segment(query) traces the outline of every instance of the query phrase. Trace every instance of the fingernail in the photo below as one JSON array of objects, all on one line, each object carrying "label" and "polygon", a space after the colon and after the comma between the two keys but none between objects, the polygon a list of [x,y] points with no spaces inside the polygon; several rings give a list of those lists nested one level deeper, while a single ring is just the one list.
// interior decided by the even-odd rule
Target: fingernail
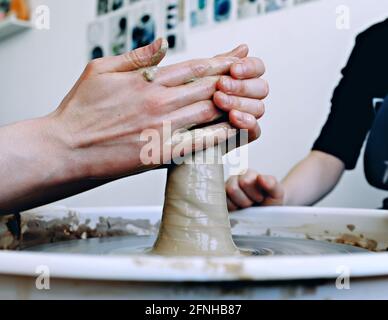
[{"label": "fingernail", "polygon": [[228,77],[223,77],[221,80],[222,85],[224,88],[225,89],[229,91],[232,90],[232,83]]},{"label": "fingernail", "polygon": [[245,115],[241,112],[237,110],[235,110],[235,114],[236,118],[239,122],[243,122],[245,121],[244,116]]},{"label": "fingernail", "polygon": [[224,104],[229,105],[230,103],[231,98],[226,94],[222,92],[220,92],[221,94],[221,100],[222,100]]}]

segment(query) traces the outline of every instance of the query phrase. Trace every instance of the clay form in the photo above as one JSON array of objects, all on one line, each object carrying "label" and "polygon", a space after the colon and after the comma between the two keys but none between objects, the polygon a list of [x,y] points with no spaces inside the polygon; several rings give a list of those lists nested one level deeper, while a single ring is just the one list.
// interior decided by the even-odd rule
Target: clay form
[{"label": "clay form", "polygon": [[240,251],[233,242],[225,193],[221,147],[215,147],[202,152],[198,152],[187,159],[184,163],[169,170],[167,183],[163,216],[158,238],[151,253],[163,255],[180,256],[191,256],[195,255],[208,256],[226,256],[239,255]]}]

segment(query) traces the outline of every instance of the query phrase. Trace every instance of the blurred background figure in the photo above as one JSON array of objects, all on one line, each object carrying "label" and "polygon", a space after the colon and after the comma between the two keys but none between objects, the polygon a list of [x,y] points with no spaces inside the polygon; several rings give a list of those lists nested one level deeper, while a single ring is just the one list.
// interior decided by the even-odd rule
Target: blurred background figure
[{"label": "blurred background figure", "polygon": [[346,66],[342,71],[342,78],[333,95],[331,113],[314,145],[310,154],[295,166],[283,181],[279,182],[272,176],[261,175],[251,170],[242,176],[229,178],[226,188],[229,198],[229,206],[231,210],[248,207],[254,205],[297,205],[302,206],[315,204],[333,190],[338,183],[345,170],[354,170],[369,130],[371,132],[365,155],[364,166],[367,180],[372,186],[388,191],[388,99],[382,104],[388,93],[388,46],[383,39],[388,39],[388,19],[373,26],[358,36],[352,53]]}]

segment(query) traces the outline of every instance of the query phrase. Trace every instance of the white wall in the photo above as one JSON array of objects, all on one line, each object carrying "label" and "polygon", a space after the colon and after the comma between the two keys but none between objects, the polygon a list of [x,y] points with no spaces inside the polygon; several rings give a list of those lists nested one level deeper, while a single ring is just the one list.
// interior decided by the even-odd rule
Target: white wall
[{"label": "white wall", "polygon": [[[168,57],[166,64],[194,57],[205,57],[228,49],[240,43],[247,43],[251,48],[251,54],[263,58],[266,63],[268,72],[266,76],[271,86],[271,95],[267,102],[267,114],[262,122],[263,135],[260,140],[250,146],[250,166],[264,173],[274,174],[280,178],[285,175],[291,166],[307,154],[329,112],[331,94],[339,79],[340,70],[344,65],[352,47],[355,35],[370,25],[385,18],[384,12],[388,12],[388,2],[379,0],[322,0],[265,16],[215,27],[211,30],[199,31],[190,34],[187,53]],[[36,3],[44,3],[50,6],[52,14],[52,27],[50,31],[31,31],[10,39],[0,44],[0,124],[43,115],[54,109],[82,71],[85,61],[86,24],[94,15],[95,5],[94,0],[32,0]],[[83,206],[161,204],[163,199],[165,172],[152,172],[120,181],[87,193],[66,200],[61,203],[73,206]],[[385,194],[369,187],[364,179],[361,160],[356,171],[347,174],[334,193],[321,204],[327,206],[378,207]],[[351,8],[351,30],[340,31],[335,28],[335,7],[344,4]]]}]

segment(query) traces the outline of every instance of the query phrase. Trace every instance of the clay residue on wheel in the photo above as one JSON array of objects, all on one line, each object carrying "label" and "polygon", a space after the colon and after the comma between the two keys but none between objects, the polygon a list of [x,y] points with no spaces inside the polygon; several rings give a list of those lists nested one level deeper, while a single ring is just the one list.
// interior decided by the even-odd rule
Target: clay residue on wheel
[{"label": "clay residue on wheel", "polygon": [[19,245],[20,244],[19,233],[14,226],[17,226],[18,224],[16,216],[10,215],[12,216],[0,216],[0,250],[7,250],[16,249]]},{"label": "clay residue on wheel", "polygon": [[375,240],[362,237],[351,234],[342,234],[342,235],[334,240],[335,243],[350,245],[366,249],[372,251],[377,251],[378,244]]},{"label": "clay residue on wheel", "polygon": [[97,223],[91,223],[90,218],[81,222],[78,214],[73,211],[69,211],[66,216],[59,216],[55,218],[48,219],[41,216],[28,213],[22,215],[20,242],[15,234],[14,236],[6,225],[13,217],[4,217],[0,218],[0,249],[22,249],[37,245],[71,240],[95,238],[103,238],[119,236],[138,235],[151,235],[157,232],[157,225],[152,224],[148,219],[129,219],[114,217],[100,217]]}]

